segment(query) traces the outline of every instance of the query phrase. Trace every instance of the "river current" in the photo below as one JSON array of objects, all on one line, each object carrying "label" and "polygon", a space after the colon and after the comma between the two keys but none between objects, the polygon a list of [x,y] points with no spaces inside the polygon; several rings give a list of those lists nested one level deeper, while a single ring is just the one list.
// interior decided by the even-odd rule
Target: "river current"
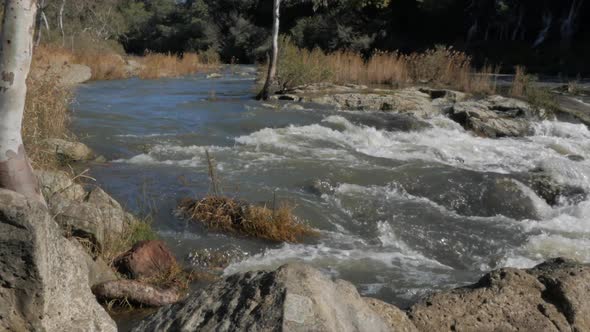
[{"label": "river current", "polygon": [[[590,200],[562,201],[551,207],[527,186],[524,180],[530,171],[541,168],[559,182],[590,190],[590,131],[582,124],[548,121],[536,124],[532,136],[521,138],[488,139],[475,136],[445,117],[429,119],[429,128],[409,132],[401,119],[385,114],[338,111],[309,104],[263,103],[252,100],[255,88],[253,68],[241,67],[228,70],[221,79],[207,79],[202,75],[177,79],[96,82],[78,87],[74,105],[74,131],[81,139],[111,162],[91,165],[91,174],[103,188],[130,209],[141,213],[149,209],[155,213],[154,227],[185,264],[191,265],[191,254],[200,249],[226,250],[241,254],[223,273],[275,267],[290,261],[304,261],[335,277],[352,281],[363,295],[376,297],[401,306],[408,305],[427,292],[473,283],[485,272],[502,266],[530,267],[550,257],[564,256],[590,263]],[[320,231],[321,236],[301,244],[278,244],[208,232],[198,225],[176,218],[173,211],[180,198],[203,196],[211,190],[208,178],[206,151],[213,157],[225,194],[254,202],[287,201],[295,205],[295,213]],[[582,156],[572,160],[565,155]]]}]

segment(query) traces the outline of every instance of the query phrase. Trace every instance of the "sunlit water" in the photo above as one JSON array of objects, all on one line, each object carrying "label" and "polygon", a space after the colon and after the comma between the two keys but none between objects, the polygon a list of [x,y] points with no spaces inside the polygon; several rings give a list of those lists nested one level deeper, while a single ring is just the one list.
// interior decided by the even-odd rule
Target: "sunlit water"
[{"label": "sunlit water", "polygon": [[[590,189],[590,132],[585,125],[547,121],[536,125],[534,136],[524,138],[490,139],[476,137],[444,117],[429,120],[430,128],[418,131],[403,131],[402,119],[385,114],[370,115],[282,103],[276,109],[252,100],[254,83],[250,68],[241,68],[242,74],[227,74],[220,80],[207,80],[203,76],[153,81],[130,80],[92,83],[78,88],[74,124],[76,133],[93,148],[113,162],[92,165],[91,173],[105,189],[131,209],[144,210],[151,206],[158,207],[154,227],[188,265],[188,254],[199,249],[238,249],[248,255],[227,268],[225,273],[273,267],[292,261],[305,261],[334,276],[353,282],[364,295],[377,297],[402,306],[410,304],[426,292],[472,283],[488,270],[502,266],[530,267],[548,257],[567,256],[590,263],[590,200],[577,203],[563,202],[557,207],[549,206],[523,183],[526,173],[541,166],[558,181]],[[224,193],[257,202],[268,202],[275,197],[296,204],[296,214],[321,231],[321,236],[302,244],[272,244],[261,241],[206,232],[202,227],[174,218],[173,209],[180,198],[202,196],[210,191],[205,150],[213,155]],[[325,181],[324,191],[311,190],[309,186],[317,180]],[[585,161],[572,161],[564,156],[564,151],[584,157]]]}]

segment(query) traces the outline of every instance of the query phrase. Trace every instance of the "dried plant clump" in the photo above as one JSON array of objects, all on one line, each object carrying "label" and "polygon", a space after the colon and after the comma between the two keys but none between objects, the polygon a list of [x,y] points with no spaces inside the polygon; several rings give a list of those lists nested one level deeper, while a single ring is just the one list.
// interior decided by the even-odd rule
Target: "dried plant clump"
[{"label": "dried plant clump", "polygon": [[200,200],[186,199],[179,204],[179,211],[186,217],[191,220],[203,223],[209,230],[224,232],[258,238],[276,242],[288,242],[295,243],[300,242],[306,237],[315,236],[319,234],[309,226],[301,222],[293,215],[291,206],[283,204],[275,210],[265,207],[252,205],[226,197],[208,196]]}]

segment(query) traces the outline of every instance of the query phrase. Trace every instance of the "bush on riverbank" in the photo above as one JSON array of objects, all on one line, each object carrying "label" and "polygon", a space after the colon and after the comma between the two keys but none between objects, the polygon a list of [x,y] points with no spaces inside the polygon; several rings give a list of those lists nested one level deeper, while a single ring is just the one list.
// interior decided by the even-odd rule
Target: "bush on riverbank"
[{"label": "bush on riverbank", "polygon": [[301,222],[293,215],[291,206],[283,204],[275,210],[262,206],[249,205],[245,202],[226,197],[214,196],[208,196],[200,200],[186,199],[179,204],[179,211],[186,217],[191,220],[203,223],[209,230],[238,234],[278,242],[300,242],[306,237],[315,236],[319,234],[309,226]]},{"label": "bush on riverbank", "polygon": [[285,90],[301,85],[326,81],[341,84],[351,83],[373,85],[400,85],[423,84],[439,87],[444,87],[467,92],[491,94],[496,92],[496,84],[492,75],[500,70],[486,65],[479,72],[472,67],[471,58],[466,54],[447,47],[440,46],[422,53],[415,53],[404,55],[397,52],[377,52],[370,59],[365,59],[359,52],[343,51],[326,54],[317,48],[311,51],[298,48],[288,36],[281,39],[277,79],[279,88]]}]

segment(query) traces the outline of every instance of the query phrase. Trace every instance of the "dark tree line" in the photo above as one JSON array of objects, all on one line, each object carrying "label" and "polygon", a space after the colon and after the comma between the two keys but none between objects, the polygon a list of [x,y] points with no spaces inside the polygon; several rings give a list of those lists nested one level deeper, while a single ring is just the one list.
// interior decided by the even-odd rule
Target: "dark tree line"
[{"label": "dark tree line", "polygon": [[[398,50],[405,52],[424,50],[438,44],[450,45],[474,55],[476,62],[480,64],[487,60],[509,68],[516,64],[525,64],[533,69],[551,72],[569,71],[590,72],[585,62],[590,55],[590,5],[588,0],[299,0],[284,0],[281,11],[281,33],[290,35],[299,46],[309,48],[319,47],[326,51],[346,49],[369,55],[376,50]],[[53,31],[53,39],[67,39],[68,35],[84,32],[98,38],[118,40],[130,53],[142,53],[146,51],[181,53],[187,51],[216,50],[225,61],[251,62],[264,59],[270,45],[270,31],[272,24],[273,0],[39,0],[43,5],[39,22]]]}]

